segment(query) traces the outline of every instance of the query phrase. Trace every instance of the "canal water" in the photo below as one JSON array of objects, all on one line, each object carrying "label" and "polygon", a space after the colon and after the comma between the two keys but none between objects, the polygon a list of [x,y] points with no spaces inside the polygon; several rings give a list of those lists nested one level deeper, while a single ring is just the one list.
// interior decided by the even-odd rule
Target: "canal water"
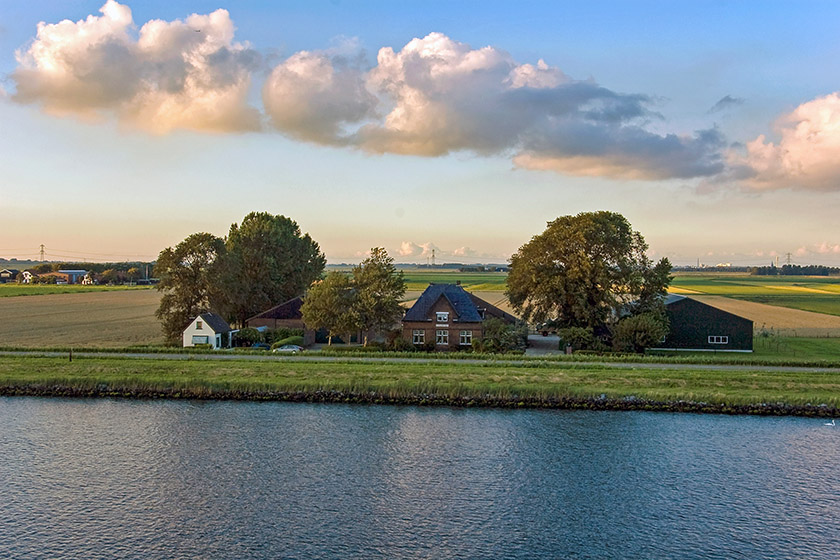
[{"label": "canal water", "polygon": [[277,403],[0,398],[0,558],[223,558],[749,558],[840,558],[840,426],[826,426],[824,419],[740,417],[656,413],[465,409]]}]

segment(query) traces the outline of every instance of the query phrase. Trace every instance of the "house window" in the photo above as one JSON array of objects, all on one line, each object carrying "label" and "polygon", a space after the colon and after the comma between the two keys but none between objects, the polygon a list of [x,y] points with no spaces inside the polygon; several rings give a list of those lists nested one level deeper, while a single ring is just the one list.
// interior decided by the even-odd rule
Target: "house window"
[{"label": "house window", "polygon": [[416,329],[412,331],[412,340],[413,344],[419,345],[425,343],[425,330],[420,330]]},{"label": "house window", "polygon": [[209,342],[209,337],[207,336],[203,336],[193,335],[192,338],[192,344],[208,344]]},{"label": "house window", "polygon": [[436,330],[436,345],[449,345],[448,337],[448,333],[449,334],[448,330],[438,329],[440,330]]},{"label": "house window", "polygon": [[449,320],[449,312],[436,312],[436,321],[439,323],[447,323]]},{"label": "house window", "polygon": [[708,339],[708,343],[711,344],[728,344],[728,336],[709,336]]},{"label": "house window", "polygon": [[466,330],[461,330],[460,333],[460,339],[459,341],[460,345],[472,345],[472,331]]},{"label": "house window", "polygon": [[202,321],[197,321],[196,324],[196,330],[201,330],[203,329],[203,325]]}]

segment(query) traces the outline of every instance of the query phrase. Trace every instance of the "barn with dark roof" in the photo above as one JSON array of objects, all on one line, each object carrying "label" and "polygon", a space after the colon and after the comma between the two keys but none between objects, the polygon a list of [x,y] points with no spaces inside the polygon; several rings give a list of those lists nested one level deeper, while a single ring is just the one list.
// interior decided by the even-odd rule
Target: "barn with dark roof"
[{"label": "barn with dark roof", "polygon": [[670,331],[658,349],[669,350],[679,350],[749,352],[753,351],[753,321],[722,310],[685,296],[670,294],[665,299],[666,311],[670,326]]},{"label": "barn with dark roof", "polygon": [[458,284],[430,284],[414,304],[406,313],[403,319],[403,338],[416,345],[435,344],[435,349],[443,351],[472,345],[472,340],[483,337],[483,320],[495,317],[512,324],[517,321],[516,317],[469,293]]}]

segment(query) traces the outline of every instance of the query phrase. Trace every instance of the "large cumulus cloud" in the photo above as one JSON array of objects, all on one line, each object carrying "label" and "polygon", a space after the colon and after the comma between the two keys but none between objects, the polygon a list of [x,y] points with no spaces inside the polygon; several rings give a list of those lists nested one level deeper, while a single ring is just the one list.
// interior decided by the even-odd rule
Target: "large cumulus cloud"
[{"label": "large cumulus cloud", "polygon": [[790,188],[823,191],[840,191],[840,100],[840,94],[833,93],[802,104],[777,122],[778,142],[769,141],[764,134],[746,144],[743,151],[730,153],[730,162],[736,177],[748,186],[759,190]]},{"label": "large cumulus cloud", "polygon": [[651,179],[682,178],[715,175],[724,169],[721,157],[722,137],[712,129],[691,135],[660,135],[646,130],[646,123],[660,117],[649,108],[651,101],[646,95],[617,93],[590,81],[576,81],[541,60],[535,65],[517,63],[508,53],[490,46],[476,49],[436,32],[413,40],[397,51],[389,47],[380,49],[375,66],[366,72],[336,65],[326,53],[298,53],[276,68],[264,88],[263,99],[274,126],[288,135],[329,144],[353,145],[370,152],[438,156],[457,151],[469,151],[483,155],[510,153],[517,165],[571,174]]},{"label": "large cumulus cloud", "polygon": [[40,104],[47,112],[92,117],[116,116],[123,123],[161,134],[178,128],[222,132],[260,129],[264,116],[275,131],[301,141],[354,148],[370,152],[434,157],[459,152],[510,157],[516,166],[574,175],[656,180],[718,176],[724,169],[724,139],[715,129],[674,133],[654,133],[652,125],[666,126],[647,95],[613,91],[590,80],[578,81],[540,59],[536,64],[519,63],[509,53],[492,46],[475,48],[437,32],[410,41],[401,48],[381,47],[372,66],[361,51],[344,48],[293,53],[270,71],[262,87],[262,112],[247,102],[253,75],[263,67],[259,55],[245,43],[234,41],[234,24],[225,9],[172,21],[150,20],[137,31],[129,7],[109,0],[98,14],[76,22],[40,23],[32,43],[17,53],[19,65],[11,76],[16,88],[11,97],[18,102]]},{"label": "large cumulus cloud", "polygon": [[113,113],[126,123],[154,132],[163,133],[178,128],[212,131],[256,130],[260,125],[260,113],[246,102],[252,71],[258,59],[257,54],[245,45],[233,41],[234,27],[227,11],[221,9],[207,15],[194,14],[183,20],[167,21],[153,20],[142,26],[136,39],[133,34],[134,25],[130,8],[113,0],[109,0],[101,9],[102,16],[91,16],[76,22],[65,20],[55,24],[39,23],[36,37],[27,49],[16,52],[19,65],[11,76],[16,86],[14,100],[24,103],[39,103],[50,113],[95,116]]}]

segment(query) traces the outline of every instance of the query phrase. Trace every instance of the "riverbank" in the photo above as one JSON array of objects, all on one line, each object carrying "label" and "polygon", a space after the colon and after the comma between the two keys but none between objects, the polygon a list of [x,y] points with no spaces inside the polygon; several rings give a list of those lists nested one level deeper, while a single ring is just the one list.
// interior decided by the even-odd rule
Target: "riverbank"
[{"label": "riverbank", "polygon": [[334,361],[242,360],[217,360],[76,356],[71,363],[67,357],[5,356],[0,361],[0,395],[21,396],[262,400],[389,404],[615,410],[639,410],[832,417],[840,414],[840,372],[821,370],[783,370],[753,367],[719,370],[682,365],[654,368],[639,364],[627,366],[540,362],[430,363]]}]

